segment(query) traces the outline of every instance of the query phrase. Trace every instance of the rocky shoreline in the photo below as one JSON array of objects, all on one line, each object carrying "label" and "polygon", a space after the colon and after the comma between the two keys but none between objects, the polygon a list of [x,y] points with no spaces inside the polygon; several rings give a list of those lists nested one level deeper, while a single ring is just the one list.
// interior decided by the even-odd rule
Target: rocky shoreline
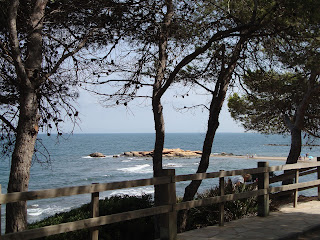
[{"label": "rocky shoreline", "polygon": [[[163,151],[163,157],[166,158],[186,158],[201,157],[202,153],[202,151],[183,150],[179,148],[173,149],[168,149],[164,148]],[[112,157],[142,157],[149,158],[153,157],[154,152],[153,150],[151,151],[131,151],[125,152],[119,155],[115,155]],[[103,157],[107,157],[103,154],[98,152],[96,152],[89,155],[91,157],[98,157],[96,158]],[[235,156],[231,153],[227,153],[223,152],[222,153],[216,154],[211,154],[211,156]]]},{"label": "rocky shoreline", "polygon": [[[202,151],[183,150],[179,148],[175,149],[166,149],[166,147],[163,151],[163,157],[171,159],[176,158],[200,158],[202,154]],[[232,153],[228,153],[222,152],[220,153],[213,153],[209,156],[214,157],[227,157],[243,159],[248,158],[246,159],[264,160],[268,161],[269,160],[276,160],[285,161],[287,157],[277,157],[250,155],[252,156],[244,155],[235,155]],[[152,158],[153,154],[153,150],[151,151],[131,151],[125,152],[119,155],[113,155],[114,158],[121,157],[142,157],[147,159]],[[88,156],[95,158],[102,158],[107,156],[103,154],[98,152],[96,152],[91,154]]]},{"label": "rocky shoreline", "polygon": [[[168,149],[164,148],[163,151],[163,157],[172,158],[176,158],[194,157],[199,157],[202,155],[202,151],[195,151],[187,150],[183,150],[179,148],[175,149]],[[125,152],[120,156],[133,157],[152,157],[154,153],[153,149],[152,151],[135,151]]]}]

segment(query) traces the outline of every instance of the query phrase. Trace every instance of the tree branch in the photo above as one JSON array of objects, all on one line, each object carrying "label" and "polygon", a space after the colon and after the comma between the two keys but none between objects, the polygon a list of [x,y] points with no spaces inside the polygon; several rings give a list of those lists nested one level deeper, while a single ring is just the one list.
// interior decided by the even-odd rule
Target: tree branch
[{"label": "tree branch", "polygon": [[6,125],[14,132],[16,132],[16,128],[12,125],[10,121],[6,119],[3,115],[0,115],[0,120]]},{"label": "tree branch", "polygon": [[163,85],[158,94],[161,97],[169,87],[174,80],[179,71],[185,66],[192,61],[198,56],[203,53],[208,49],[209,49],[214,41],[217,41],[227,37],[231,34],[245,29],[251,25],[243,25],[228,30],[222,31],[219,32],[213,35],[203,47],[198,48],[192,53],[183,58],[175,68],[170,74],[164,85]]},{"label": "tree branch", "polygon": [[21,54],[19,46],[19,42],[17,28],[17,13],[19,6],[19,1],[17,0],[12,0],[9,9],[8,19],[9,21],[9,36],[10,42],[13,61],[18,75],[18,78],[25,81],[27,78],[26,71],[23,63],[21,58]]},{"label": "tree branch", "polygon": [[55,74],[62,63],[69,57],[74,55],[84,47],[89,38],[93,33],[96,29],[92,29],[87,35],[79,44],[74,50],[65,54],[58,60],[56,64],[51,71],[44,76],[44,79],[46,79],[50,77],[51,75]]}]

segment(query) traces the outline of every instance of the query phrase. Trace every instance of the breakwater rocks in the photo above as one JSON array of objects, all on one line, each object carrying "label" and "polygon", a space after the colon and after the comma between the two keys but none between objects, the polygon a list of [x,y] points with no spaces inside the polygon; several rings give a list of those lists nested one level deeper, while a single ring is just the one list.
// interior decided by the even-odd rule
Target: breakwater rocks
[{"label": "breakwater rocks", "polygon": [[[197,157],[201,156],[202,152],[203,151],[195,151],[187,150],[183,150],[179,148],[175,149],[165,149],[167,148],[163,149],[163,157],[172,158],[176,158],[180,157],[184,158],[193,157]],[[135,157],[152,157],[154,152],[155,151],[131,151],[129,152],[125,152],[120,156]]]}]

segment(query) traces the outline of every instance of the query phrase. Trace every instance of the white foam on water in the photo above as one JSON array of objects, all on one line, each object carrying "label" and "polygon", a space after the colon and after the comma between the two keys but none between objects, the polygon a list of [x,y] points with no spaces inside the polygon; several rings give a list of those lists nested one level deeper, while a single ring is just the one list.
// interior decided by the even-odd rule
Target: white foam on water
[{"label": "white foam on water", "polygon": [[169,164],[165,164],[164,167],[165,167],[180,168],[184,166],[182,164],[174,163],[167,163]]},{"label": "white foam on water", "polygon": [[142,164],[144,165],[137,165],[133,167],[123,168],[118,169],[116,170],[121,171],[131,173],[152,173],[152,170],[151,165],[147,164]]},{"label": "white foam on water", "polygon": [[30,208],[32,209],[27,209],[27,214],[31,216],[38,216],[42,214],[43,213],[43,209],[37,208]]},{"label": "white foam on water", "polygon": [[141,187],[141,188],[123,189],[117,190],[110,193],[110,196],[114,196],[118,195],[123,196],[123,195],[136,196],[141,196],[145,194],[153,194],[154,192],[154,188],[152,187]]},{"label": "white foam on water", "polygon": [[131,160],[124,160],[120,161],[125,163],[126,162],[131,162]]},{"label": "white foam on water", "polygon": [[54,205],[45,207],[43,208],[39,207],[38,203],[33,205],[30,206],[32,207],[28,207],[27,212],[28,215],[34,217],[40,216],[40,215],[44,214],[49,215],[53,215],[53,214],[61,212],[70,210],[72,208],[70,207],[63,207]]}]

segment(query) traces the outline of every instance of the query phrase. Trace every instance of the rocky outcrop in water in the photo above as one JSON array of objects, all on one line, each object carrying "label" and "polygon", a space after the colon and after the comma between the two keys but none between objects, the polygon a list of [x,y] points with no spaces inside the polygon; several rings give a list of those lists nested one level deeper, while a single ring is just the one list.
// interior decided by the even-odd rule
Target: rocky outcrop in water
[{"label": "rocky outcrop in water", "polygon": [[92,153],[88,156],[93,157],[107,157],[105,155],[99,152],[94,152],[96,153]]},{"label": "rocky outcrop in water", "polygon": [[[184,158],[193,157],[197,157],[201,156],[202,152],[203,151],[195,151],[187,150],[183,150],[179,148],[175,149],[168,149],[164,148],[163,151],[163,157],[172,158],[182,157]],[[122,155],[122,156],[133,157],[152,157],[153,155],[153,151],[132,151],[128,152],[124,152]]]}]

